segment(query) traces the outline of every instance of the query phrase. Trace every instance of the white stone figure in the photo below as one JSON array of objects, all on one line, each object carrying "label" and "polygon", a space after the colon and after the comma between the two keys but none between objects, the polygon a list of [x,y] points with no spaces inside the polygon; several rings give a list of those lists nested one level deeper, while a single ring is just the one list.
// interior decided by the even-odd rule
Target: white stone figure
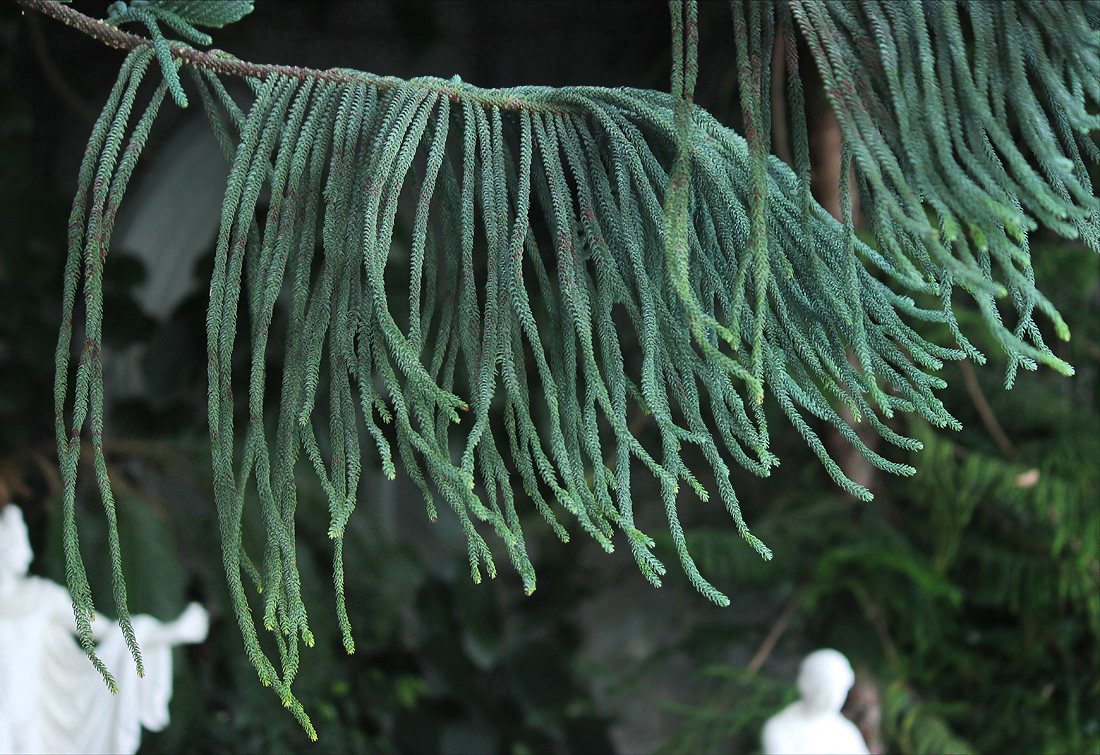
[{"label": "white stone figure", "polygon": [[131,617],[142,655],[146,676],[139,678],[119,626],[100,614],[92,624],[99,655],[117,681],[118,694],[113,696],[74,638],[75,623],[71,599],[66,589],[49,580],[26,575],[33,555],[20,508],[9,504],[0,511],[0,753],[136,753],[143,727],[157,732],[169,721],[168,703],[172,692],[172,645],[204,641],[208,630],[208,613],[199,603],[191,603],[176,621],[164,623],[144,614]]},{"label": "white stone figure", "polygon": [[852,667],[844,655],[833,649],[822,649],[808,655],[801,664],[797,684],[802,698],[767,720],[762,732],[763,752],[767,755],[868,755],[869,751],[858,727],[839,712],[855,679]]}]

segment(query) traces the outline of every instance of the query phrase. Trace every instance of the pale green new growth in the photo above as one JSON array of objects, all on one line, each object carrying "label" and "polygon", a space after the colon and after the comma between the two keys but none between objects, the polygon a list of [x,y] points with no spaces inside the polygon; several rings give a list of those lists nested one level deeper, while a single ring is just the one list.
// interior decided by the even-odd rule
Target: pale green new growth
[{"label": "pale green new growth", "polygon": [[[657,480],[678,557],[695,587],[719,605],[729,601],[696,570],[679,522],[678,505],[717,493],[744,538],[766,559],[770,551],[747,531],[727,461],[764,476],[775,466],[762,405],[768,392],[841,487],[864,500],[871,496],[831,459],[806,413],[833,426],[878,468],[902,475],[914,471],[869,449],[837,412],[842,403],[900,449],[921,447],[884,424],[895,412],[915,412],[939,427],[958,426],[934,394],[943,360],[982,357],[958,330],[951,298],[955,283],[970,292],[1015,366],[1069,368],[1046,347],[1031,312],[1040,308],[1068,338],[1052,305],[1034,288],[1026,232],[1038,223],[1097,247],[1099,216],[1085,161],[1096,162],[1097,92],[1098,16],[1090,4],[1056,4],[828,2],[731,3],[747,141],[692,104],[698,36],[695,3],[673,0],[673,94],[627,89],[518,87],[491,91],[433,77],[404,81],[353,71],[268,68],[248,79],[255,96],[242,110],[219,76],[260,69],[221,53],[198,59],[188,47],[143,44],[131,52],[88,144],[71,221],[56,391],[58,449],[64,483],[67,569],[83,646],[94,659],[89,621],[93,608],[74,528],[75,483],[81,433],[87,421],[109,527],[117,611],[140,665],[126,609],[112,499],[102,452],[102,274],[118,202],[181,57],[231,166],[224,199],[208,310],[209,416],[214,485],[228,583],[249,659],[313,736],[309,720],[290,690],[299,662],[299,640],[313,644],[295,562],[296,476],[312,466],[329,499],[338,620],[349,652],[354,648],[343,589],[342,536],[360,494],[362,421],[387,478],[395,477],[392,445],[435,520],[435,490],[449,504],[467,536],[472,579],[496,573],[486,532],[496,536],[530,593],[536,581],[523,536],[517,485],[563,541],[565,511],[609,551],[621,530],[644,576],[658,586],[665,569],[633,522],[636,461]],[[855,238],[848,201],[840,224],[812,200],[795,24],[813,50],[845,135],[841,197],[847,198],[848,164],[878,243],[874,250]],[[785,38],[795,170],[767,154],[769,61],[776,38]],[[232,363],[242,305],[247,311],[250,370],[247,426],[235,429]],[[284,362],[276,422],[264,425],[268,348],[282,349]],[[133,128],[130,113],[155,48],[167,76]],[[262,555],[243,552],[242,507],[258,498],[266,537]],[[74,391],[68,389],[74,304],[81,285],[87,305]],[[262,599],[262,621],[279,650],[278,665],[261,650],[244,574]],[[913,319],[947,324],[959,348],[930,344],[909,325]],[[276,304],[288,309],[285,344],[268,344]],[[1030,154],[1021,153],[1004,126],[1008,111],[1018,114]],[[995,297],[1011,292],[1016,320],[1003,326]],[[902,288],[936,295],[942,309],[920,309]],[[411,229],[407,250],[394,236],[402,207]],[[262,228],[256,211],[265,187],[271,197]],[[655,434],[636,431],[641,414],[649,414]]]}]

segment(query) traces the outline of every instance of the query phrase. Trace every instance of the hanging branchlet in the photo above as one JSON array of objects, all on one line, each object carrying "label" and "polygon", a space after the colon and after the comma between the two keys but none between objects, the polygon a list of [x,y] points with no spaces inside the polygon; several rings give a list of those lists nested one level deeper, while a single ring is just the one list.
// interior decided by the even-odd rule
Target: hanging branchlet
[{"label": "hanging branchlet", "polygon": [[[59,464],[63,486],[63,513],[67,579],[73,599],[78,640],[113,693],[117,689],[113,677],[96,656],[92,629],[95,613],[75,526],[76,480],[81,454],[81,437],[86,427],[92,443],[93,464],[108,525],[108,542],[115,607],[126,642],[134,658],[139,676],[145,673],[128,611],[113,496],[107,472],[103,446],[104,404],[102,370],[103,270],[121,198],[145,143],[167,87],[162,83],[154,92],[141,118],[131,127],[130,118],[137,94],[153,54],[149,48],[142,48],[129,55],[93,131],[80,168],[77,192],[69,222],[69,249],[65,269],[61,330],[56,354],[55,419]],[[71,424],[65,422],[76,293],[84,281],[84,336],[72,391]],[[121,147],[128,133],[129,137],[124,152]]]},{"label": "hanging branchlet", "polygon": [[[871,497],[828,456],[818,428],[828,422],[878,468],[901,475],[914,470],[868,449],[838,412],[843,404],[899,449],[921,448],[885,423],[896,412],[918,414],[939,427],[958,427],[936,396],[942,362],[977,353],[959,331],[950,294],[955,282],[967,289],[1016,363],[1069,369],[1044,346],[1032,310],[1062,321],[1034,286],[1025,233],[1036,221],[1095,244],[1098,217],[1087,169],[1095,160],[1097,84],[1083,73],[1096,56],[1096,18],[1060,5],[1056,31],[1037,13],[961,2],[980,51],[972,61],[955,53],[963,38],[956,6],[882,3],[731,3],[747,141],[692,103],[697,70],[698,21],[695,1],[672,0],[673,93],[595,87],[480,89],[456,79],[397,80],[345,69],[322,71],[256,64],[168,44],[171,71],[183,65],[231,167],[223,201],[207,317],[209,416],[214,491],[230,596],[249,659],[311,736],[316,732],[292,691],[302,644],[314,645],[296,563],[297,476],[312,470],[328,498],[336,612],[346,650],[355,648],[343,580],[343,536],[361,492],[364,446],[390,480],[397,460],[424,495],[427,519],[435,520],[440,495],[465,531],[472,579],[496,576],[493,550],[506,552],[529,594],[537,583],[521,525],[526,498],[563,541],[573,521],[609,551],[623,535],[645,578],[658,586],[666,569],[635,521],[635,472],[642,468],[657,481],[677,556],[696,589],[720,605],[729,600],[695,568],[678,515],[687,498],[718,496],[745,540],[765,559],[772,554],[748,531],[728,461],[764,477],[776,466],[762,405],[769,393],[840,486],[859,498]],[[166,75],[134,126],[130,121],[155,45],[89,24],[112,41],[133,47],[89,141],[71,217],[55,392],[68,576],[82,645],[112,685],[94,653],[90,622],[95,613],[75,529],[76,479],[82,436],[89,437],[108,525],[116,610],[140,668],[128,616],[110,485],[103,453],[102,283],[113,221],[129,178],[171,80]],[[765,63],[780,27],[787,42],[791,113],[804,120],[794,30],[796,23],[817,59],[844,130],[843,177],[850,163],[878,244],[872,249],[854,237],[849,204],[840,223],[810,199],[805,124],[794,124],[795,171],[764,152],[769,133]],[[243,344],[248,352],[247,422],[236,428],[232,363]],[[1007,110],[1033,115],[1026,157],[1004,140]],[[929,342],[913,328],[913,320],[946,323],[959,341],[957,349]],[[257,508],[263,552],[244,551],[245,506]],[[1002,323],[993,295],[1012,291],[1019,318],[1011,330]],[[938,297],[943,309],[926,309],[879,278]],[[268,351],[282,347],[284,374],[276,392],[268,383]],[[253,96],[242,108],[222,80],[245,74]],[[79,292],[85,301],[75,380],[70,373]],[[286,341],[270,343],[276,307],[286,307]],[[946,154],[913,135],[927,131],[954,149]],[[72,20],[45,0],[19,0]],[[989,39],[1010,38],[995,58]],[[256,618],[272,639],[262,646]]]}]

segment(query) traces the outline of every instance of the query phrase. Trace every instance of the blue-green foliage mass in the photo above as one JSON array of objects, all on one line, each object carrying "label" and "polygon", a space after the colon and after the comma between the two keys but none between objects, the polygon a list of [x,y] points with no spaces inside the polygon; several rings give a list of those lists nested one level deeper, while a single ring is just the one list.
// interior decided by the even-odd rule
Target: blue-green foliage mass
[{"label": "blue-green foliage mass", "polygon": [[[1100,59],[1099,18],[1090,5],[1014,6],[984,3],[734,3],[734,23],[747,141],[691,103],[698,32],[693,3],[673,1],[674,93],[588,87],[486,89],[430,77],[405,81],[349,70],[273,69],[262,78],[248,78],[253,101],[242,108],[215,72],[187,69],[230,164],[207,315],[210,440],[226,574],[249,659],[312,735],[309,719],[291,692],[302,643],[313,644],[295,563],[296,476],[312,468],[329,498],[337,613],[347,650],[354,648],[343,588],[343,536],[360,494],[363,428],[386,476],[396,475],[394,450],[435,520],[438,492],[466,532],[472,578],[497,574],[485,529],[501,543],[530,593],[536,584],[521,525],[519,487],[563,541],[565,513],[609,551],[622,536],[646,578],[658,585],[665,569],[634,520],[633,472],[644,469],[656,480],[677,557],[695,587],[719,605],[729,600],[698,573],[677,513],[688,490],[704,501],[716,494],[743,538],[765,559],[771,553],[746,527],[728,461],[764,477],[780,462],[770,450],[763,404],[768,394],[842,488],[864,501],[871,496],[831,459],[816,427],[829,424],[877,468],[906,476],[914,469],[870,449],[842,417],[843,406],[901,450],[922,447],[888,422],[898,413],[917,415],[938,427],[959,427],[936,396],[944,361],[982,357],[959,329],[951,294],[958,284],[974,298],[990,331],[1015,364],[1071,369],[1045,345],[1033,312],[1048,314],[1060,339],[1069,331],[1034,283],[1026,233],[1038,223],[1097,247],[1100,207],[1090,182],[1100,85],[1087,71]],[[247,11],[202,12],[190,3],[134,4],[113,8],[112,21],[143,20],[158,41],[131,52],[89,141],[71,217],[55,398],[58,448],[64,486],[68,576],[84,647],[91,655],[91,594],[79,555],[73,512],[81,436],[87,428],[111,533],[115,532],[113,500],[103,455],[102,274],[117,208],[167,89],[182,92],[159,19],[197,40],[191,24],[227,23]],[[848,201],[839,222],[812,200],[798,63],[788,57],[796,168],[770,156],[763,83],[778,27],[790,42],[797,27],[815,52],[845,136],[841,197],[846,199],[849,164],[877,245],[856,239]],[[246,426],[237,432],[232,376],[239,331],[247,332],[249,377]],[[283,383],[266,385],[274,309],[288,306]],[[255,487],[266,531],[262,554],[242,548],[242,509]],[[132,126],[138,88],[155,55],[165,78]],[[116,538],[111,536],[116,607],[135,654]],[[82,287],[86,322],[71,394],[69,387],[75,304]],[[1000,127],[1008,111],[1028,118],[1026,156]],[[278,658],[261,649],[246,581],[254,588]],[[914,321],[940,323],[957,341],[948,347],[921,336]],[[962,35],[961,10],[977,51],[970,57],[953,52]],[[1010,293],[1015,322],[1004,323],[997,301]],[[659,441],[650,444],[636,426],[646,415]],[[399,215],[411,225],[407,246],[395,232]],[[911,294],[931,295],[938,308],[919,307]],[[236,59],[218,55],[223,72]]]}]

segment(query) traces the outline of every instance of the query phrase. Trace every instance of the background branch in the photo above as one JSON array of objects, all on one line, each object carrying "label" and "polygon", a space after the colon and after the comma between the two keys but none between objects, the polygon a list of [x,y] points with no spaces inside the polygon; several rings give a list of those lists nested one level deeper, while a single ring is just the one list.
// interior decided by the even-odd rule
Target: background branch
[{"label": "background branch", "polygon": [[37,16],[32,14],[26,17],[32,43],[37,58],[39,62],[44,76],[60,97],[82,120],[89,124],[94,124],[96,120],[96,113],[80,96],[64,78],[50,54]]},{"label": "background branch", "polygon": [[974,404],[983,424],[1004,456],[1009,459],[1014,459],[1017,453],[1014,446],[1001,426],[984,395],[972,366],[970,360],[963,360],[959,362],[959,366],[967,392]]}]

